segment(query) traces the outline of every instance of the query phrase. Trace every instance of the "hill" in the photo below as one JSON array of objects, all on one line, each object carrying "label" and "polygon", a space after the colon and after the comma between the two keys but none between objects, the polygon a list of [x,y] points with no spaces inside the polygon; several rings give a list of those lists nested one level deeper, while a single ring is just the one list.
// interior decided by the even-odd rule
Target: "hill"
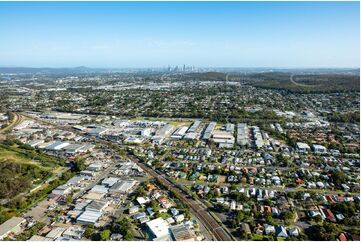
[{"label": "hill", "polygon": [[257,87],[261,88],[272,89],[276,89],[288,91],[294,93],[322,93],[345,92],[352,91],[350,92],[355,92],[359,91],[360,87],[360,77],[355,75],[333,74],[313,74],[309,75],[305,74],[298,75],[294,75],[290,73],[262,73],[258,74],[250,75],[247,79],[246,84]]}]

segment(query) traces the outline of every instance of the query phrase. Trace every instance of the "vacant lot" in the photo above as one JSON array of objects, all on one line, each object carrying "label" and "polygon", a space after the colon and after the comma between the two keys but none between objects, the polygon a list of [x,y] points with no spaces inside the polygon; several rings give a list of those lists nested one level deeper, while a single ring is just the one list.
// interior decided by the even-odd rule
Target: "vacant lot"
[{"label": "vacant lot", "polygon": [[0,144],[0,199],[9,199],[21,193],[29,191],[34,187],[45,182],[49,178],[53,175],[55,171],[59,171],[60,166],[63,163],[59,159],[43,154],[38,151],[26,146],[22,146],[17,144],[10,145]]}]

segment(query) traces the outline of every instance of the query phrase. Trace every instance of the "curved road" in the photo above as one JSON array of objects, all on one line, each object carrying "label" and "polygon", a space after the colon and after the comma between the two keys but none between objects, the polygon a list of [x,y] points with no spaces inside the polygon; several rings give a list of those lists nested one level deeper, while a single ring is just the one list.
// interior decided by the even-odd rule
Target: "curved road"
[{"label": "curved road", "polygon": [[293,78],[295,74],[292,74],[290,77],[290,82],[295,85],[297,86],[306,87],[316,87],[320,85],[310,85],[298,83],[296,81],[295,82]]}]

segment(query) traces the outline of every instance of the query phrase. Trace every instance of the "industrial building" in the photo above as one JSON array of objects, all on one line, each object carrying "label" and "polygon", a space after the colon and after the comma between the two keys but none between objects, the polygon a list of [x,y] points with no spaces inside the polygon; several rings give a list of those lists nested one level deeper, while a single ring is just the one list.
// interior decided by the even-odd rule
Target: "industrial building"
[{"label": "industrial building", "polygon": [[190,127],[187,132],[188,133],[195,133],[199,127],[201,123],[201,121],[197,120],[190,126]]},{"label": "industrial building", "polygon": [[188,129],[187,127],[183,126],[179,128],[171,135],[172,140],[173,139],[182,139],[183,137],[186,133]]},{"label": "industrial building", "polygon": [[0,225],[0,240],[2,240],[12,234],[19,234],[22,230],[22,225],[27,221],[23,218],[19,217],[13,217],[11,218]]},{"label": "industrial building", "polygon": [[216,122],[213,122],[209,123],[209,124],[205,130],[203,136],[203,140],[209,140],[211,137],[214,130],[216,126]]},{"label": "industrial building", "polygon": [[167,222],[162,218],[157,218],[145,223],[146,224],[150,233],[153,237],[152,241],[153,240],[157,240],[158,241],[160,240],[165,241],[169,241],[170,239],[169,226]]},{"label": "industrial building", "polygon": [[247,124],[245,123],[239,123],[237,126],[237,144],[243,146],[247,146],[249,143],[248,133],[249,133]]}]

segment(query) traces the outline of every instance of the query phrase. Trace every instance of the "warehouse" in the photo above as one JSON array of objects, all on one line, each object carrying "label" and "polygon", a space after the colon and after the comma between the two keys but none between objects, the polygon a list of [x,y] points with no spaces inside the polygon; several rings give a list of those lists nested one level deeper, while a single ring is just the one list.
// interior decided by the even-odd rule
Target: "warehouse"
[{"label": "warehouse", "polygon": [[235,139],[232,133],[223,131],[220,131],[218,130],[213,133],[213,137],[212,140],[222,148],[231,148],[234,146],[235,140]]},{"label": "warehouse", "polygon": [[74,154],[80,152],[81,148],[85,147],[84,146],[84,144],[69,144],[67,147],[66,145],[65,152],[69,154]]},{"label": "warehouse", "polygon": [[216,126],[216,122],[211,122],[207,127],[204,132],[203,137],[204,140],[209,140],[211,138],[213,131],[214,130]]},{"label": "warehouse", "polygon": [[187,132],[190,133],[195,133],[199,127],[201,123],[201,121],[197,120],[191,125],[191,126],[188,130]]},{"label": "warehouse", "polygon": [[110,192],[114,193],[118,193],[125,194],[130,192],[135,185],[136,183],[136,181],[128,180],[123,180],[116,183],[110,188]]},{"label": "warehouse", "polygon": [[81,224],[95,224],[99,219],[102,215],[102,212],[92,211],[85,211],[77,218],[77,222]]},{"label": "warehouse", "polygon": [[248,144],[248,128],[246,123],[239,123],[237,126],[237,144],[243,146],[247,146]]},{"label": "warehouse", "polygon": [[178,128],[171,136],[171,138],[176,139],[182,139],[186,132],[188,128],[183,126],[183,127]]},{"label": "warehouse", "polygon": [[94,128],[88,131],[87,132],[88,135],[97,136],[99,136],[105,133],[107,130],[106,128],[98,127],[96,128]]},{"label": "warehouse", "polygon": [[196,236],[194,232],[189,228],[189,226],[183,224],[179,224],[179,225],[172,226],[170,229],[172,236],[172,238],[176,241],[194,241],[196,240]]},{"label": "warehouse", "polygon": [[69,143],[60,141],[56,141],[56,142],[51,144],[44,148],[47,150],[60,150],[70,145]]},{"label": "warehouse", "polygon": [[109,202],[99,201],[92,201],[86,206],[85,210],[87,211],[98,212],[103,212],[105,208],[109,205]]},{"label": "warehouse", "polygon": [[156,218],[158,219],[154,219],[148,222],[146,222],[147,228],[148,226],[149,231],[153,237],[152,240],[159,240],[168,241],[170,240],[169,227],[168,223],[162,218]]},{"label": "warehouse", "polygon": [[52,240],[56,240],[57,238],[61,237],[63,233],[66,229],[61,227],[56,227],[52,229],[46,236],[46,238],[48,238]]},{"label": "warehouse", "polygon": [[0,240],[2,240],[7,237],[11,234],[19,234],[22,230],[22,225],[27,221],[23,218],[19,217],[13,217],[11,218],[0,225]]}]

